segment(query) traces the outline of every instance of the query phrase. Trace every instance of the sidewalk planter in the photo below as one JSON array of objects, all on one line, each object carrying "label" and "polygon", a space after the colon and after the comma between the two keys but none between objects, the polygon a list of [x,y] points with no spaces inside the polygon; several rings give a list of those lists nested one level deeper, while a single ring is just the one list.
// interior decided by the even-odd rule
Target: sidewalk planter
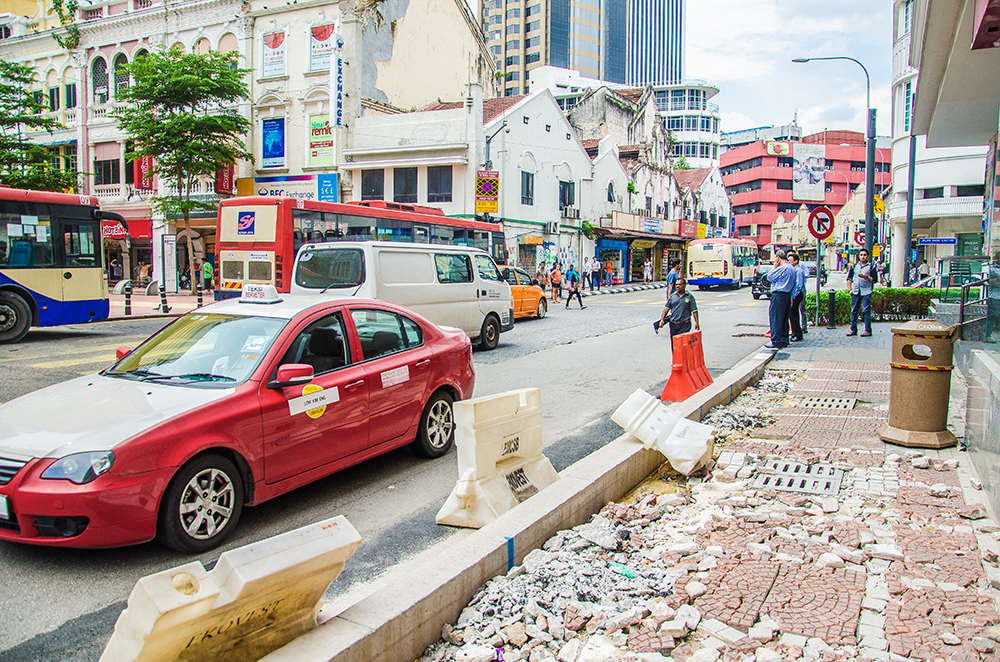
[{"label": "sidewalk planter", "polygon": [[946,429],[953,364],[953,343],[957,326],[946,327],[933,320],[916,320],[893,329],[889,418],[888,424],[878,432],[883,441],[910,447],[941,448],[957,445],[956,436]]},{"label": "sidewalk planter", "polygon": [[[895,322],[924,318],[928,315],[931,298],[937,294],[937,289],[875,288],[872,297],[871,313],[873,322]],[[850,292],[846,290],[838,290],[835,295],[836,315],[835,324],[846,325],[850,323]],[[804,301],[810,322],[815,319],[816,299],[815,291],[808,292]],[[820,324],[826,324],[828,315],[827,305],[828,289],[823,289],[821,295]]]}]

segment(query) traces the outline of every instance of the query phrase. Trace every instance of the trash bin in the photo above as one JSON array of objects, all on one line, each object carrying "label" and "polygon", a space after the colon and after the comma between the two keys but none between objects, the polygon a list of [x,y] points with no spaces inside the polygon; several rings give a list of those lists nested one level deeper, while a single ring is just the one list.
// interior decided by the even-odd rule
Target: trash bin
[{"label": "trash bin", "polygon": [[953,342],[957,326],[947,327],[933,320],[915,320],[893,329],[889,415],[888,424],[878,432],[883,441],[910,447],[929,448],[943,448],[957,444],[956,437],[946,429],[947,424],[953,357]]}]

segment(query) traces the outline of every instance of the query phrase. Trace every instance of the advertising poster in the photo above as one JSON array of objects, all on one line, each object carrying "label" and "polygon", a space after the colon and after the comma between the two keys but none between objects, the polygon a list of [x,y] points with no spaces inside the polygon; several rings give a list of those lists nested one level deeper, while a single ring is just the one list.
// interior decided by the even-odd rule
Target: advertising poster
[{"label": "advertising poster", "polygon": [[281,76],[285,75],[286,36],[284,32],[276,32],[263,35],[262,63],[261,74],[262,78]]},{"label": "advertising poster", "polygon": [[339,181],[337,172],[329,174],[319,174],[317,179],[318,189],[318,198],[320,201],[335,202],[339,202],[339,188],[338,183]]},{"label": "advertising poster", "polygon": [[331,56],[335,48],[336,27],[334,24],[315,26],[310,29],[310,71],[325,71],[329,69],[331,65]]},{"label": "advertising poster", "polygon": [[268,168],[285,167],[285,131],[284,118],[269,118],[262,121],[262,168]]},{"label": "advertising poster", "polygon": [[800,143],[795,143],[793,153],[793,200],[800,201],[814,201],[821,202],[825,201],[825,145],[819,145]]},{"label": "advertising poster", "polygon": [[334,165],[334,132],[329,120],[329,115],[324,113],[319,115],[311,115],[309,119],[310,124],[309,143],[309,166],[315,166]]},{"label": "advertising poster", "polygon": [[133,168],[134,188],[138,190],[154,190],[153,181],[153,156],[142,156],[137,160],[133,161]]}]

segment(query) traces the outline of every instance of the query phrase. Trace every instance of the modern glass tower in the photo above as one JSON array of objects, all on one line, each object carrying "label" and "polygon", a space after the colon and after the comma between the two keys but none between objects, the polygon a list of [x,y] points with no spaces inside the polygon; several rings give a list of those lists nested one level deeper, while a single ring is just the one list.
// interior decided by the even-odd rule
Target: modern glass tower
[{"label": "modern glass tower", "polygon": [[683,50],[685,34],[685,0],[628,0],[628,37],[627,82],[632,86],[678,84],[683,78]]}]

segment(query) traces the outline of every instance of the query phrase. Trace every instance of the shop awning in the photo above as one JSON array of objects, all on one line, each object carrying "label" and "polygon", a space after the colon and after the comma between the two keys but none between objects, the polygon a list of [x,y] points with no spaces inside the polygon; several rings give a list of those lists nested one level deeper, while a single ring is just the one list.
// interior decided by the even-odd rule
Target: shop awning
[{"label": "shop awning", "polygon": [[648,239],[654,241],[684,242],[688,240],[678,235],[668,235],[616,228],[594,228],[595,235],[600,235],[618,239]]}]

